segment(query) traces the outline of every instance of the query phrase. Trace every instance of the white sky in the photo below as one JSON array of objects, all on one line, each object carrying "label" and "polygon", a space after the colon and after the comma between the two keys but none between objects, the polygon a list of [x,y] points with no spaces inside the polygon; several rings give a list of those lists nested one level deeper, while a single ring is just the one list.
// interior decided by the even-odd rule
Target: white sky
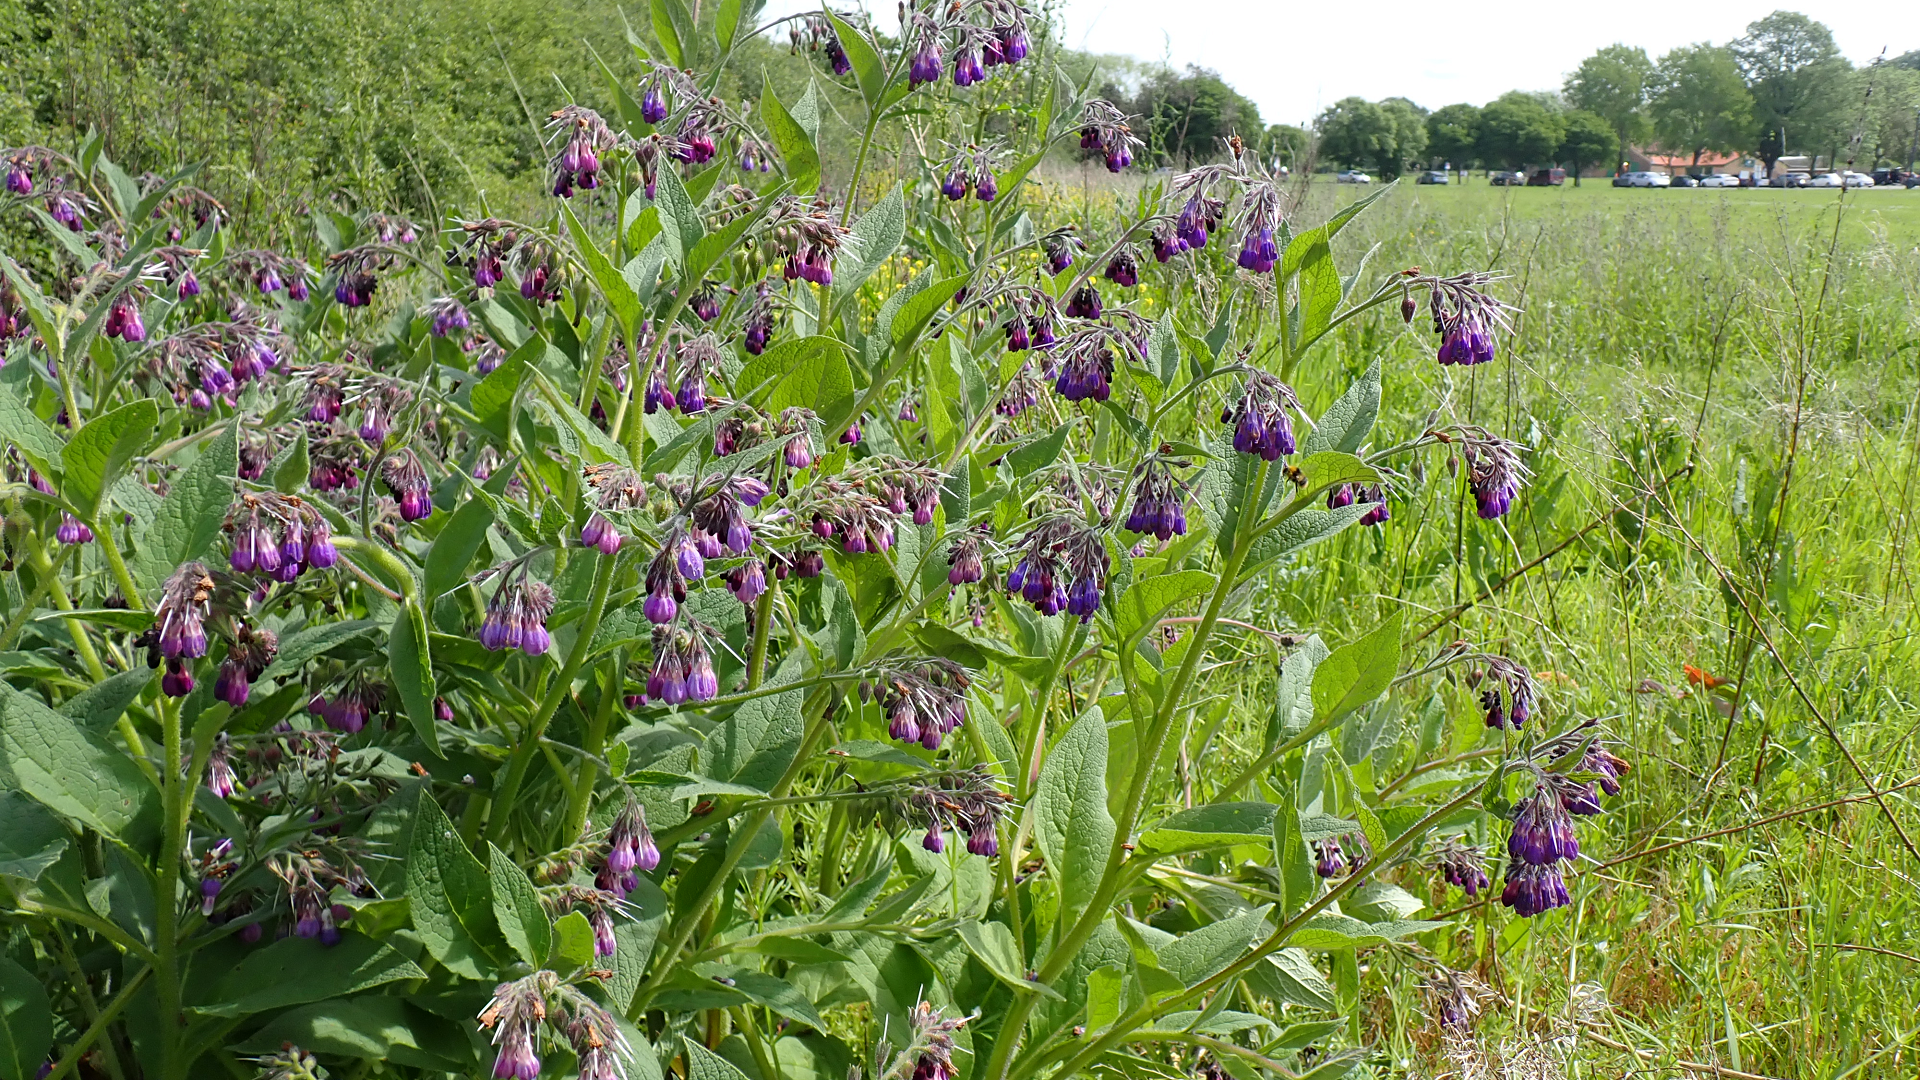
[{"label": "white sky", "polygon": [[[1678,45],[1708,40],[1721,45],[1744,32],[1745,25],[1784,5],[1827,24],[1844,54],[1862,66],[1887,47],[1889,57],[1920,47],[1920,3],[1906,0],[1286,0],[1060,0],[1067,44],[1084,50],[1211,67],[1258,104],[1265,121],[1302,123],[1339,98],[1405,96],[1430,109],[1458,101],[1483,104],[1509,90],[1559,89],[1566,73],[1597,48],[1616,42],[1644,47],[1653,58]],[[817,0],[770,0],[767,10],[773,14],[817,8]],[[880,26],[891,31],[895,21],[893,0],[870,2]]]}]

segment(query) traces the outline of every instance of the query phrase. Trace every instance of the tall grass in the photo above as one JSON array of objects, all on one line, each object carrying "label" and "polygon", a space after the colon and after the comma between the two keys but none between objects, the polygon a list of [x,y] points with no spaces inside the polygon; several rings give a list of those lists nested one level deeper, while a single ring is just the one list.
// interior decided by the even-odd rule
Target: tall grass
[{"label": "tall grass", "polygon": [[[1476,521],[1452,499],[1394,503],[1391,526],[1338,537],[1335,558],[1275,574],[1235,614],[1252,625],[1344,639],[1401,605],[1428,653],[1457,637],[1494,646],[1534,666],[1557,713],[1614,717],[1638,761],[1618,810],[1602,818],[1571,909],[1524,922],[1475,908],[1442,956],[1495,988],[1477,1048],[1496,1061],[1525,1056],[1528,1036],[1558,1037],[1542,1051],[1580,1076],[1681,1073],[1815,1077],[1913,1075],[1920,1024],[1920,860],[1907,839],[1920,833],[1919,787],[1809,810],[1920,779],[1920,650],[1915,649],[1914,529],[1920,442],[1920,200],[1902,191],[1813,198],[1794,192],[1673,193],[1659,200],[1592,185],[1577,191],[1400,189],[1338,238],[1344,268],[1372,250],[1362,286],[1409,265],[1505,270],[1504,296],[1521,309],[1504,363],[1462,370],[1435,366],[1422,318],[1344,328],[1332,360],[1297,379],[1310,409],[1326,404],[1376,356],[1385,362],[1388,403],[1426,403],[1529,444],[1535,481],[1526,505],[1499,527]],[[1356,974],[1391,988],[1392,1008],[1364,1017],[1354,1034],[1378,1047],[1379,1075],[1435,1075],[1455,1069],[1431,1035],[1412,956],[1381,949]],[[1414,743],[1439,737],[1469,755],[1482,745],[1472,693],[1457,685],[1428,701],[1390,700],[1387,727],[1403,733],[1372,758],[1376,785],[1402,775]],[[1196,780],[1233,775],[1260,750],[1270,685],[1261,665],[1229,662],[1213,674],[1232,708]],[[1091,224],[1136,195],[1077,174],[1059,174],[1050,197],[1077,201]],[[1374,438],[1382,447],[1417,435],[1432,419],[1406,410],[1383,416]],[[1352,192],[1320,183],[1306,193],[1309,221]]]}]

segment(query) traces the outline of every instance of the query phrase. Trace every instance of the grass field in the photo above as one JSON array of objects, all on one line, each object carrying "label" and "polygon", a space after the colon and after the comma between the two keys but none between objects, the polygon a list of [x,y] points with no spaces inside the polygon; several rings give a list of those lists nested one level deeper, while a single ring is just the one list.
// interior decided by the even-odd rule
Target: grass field
[{"label": "grass field", "polygon": [[[1612,718],[1639,761],[1618,808],[1587,832],[1588,861],[1571,909],[1527,922],[1476,909],[1442,959],[1477,972],[1496,990],[1478,1044],[1446,1055],[1427,1033],[1418,967],[1408,955],[1376,952],[1357,977],[1391,988],[1392,1008],[1367,1016],[1352,1034],[1383,1048],[1378,1075],[1502,1076],[1473,1067],[1545,1054],[1572,1076],[1911,1076],[1920,1071],[1920,851],[1920,787],[1869,797],[1920,779],[1920,650],[1915,650],[1914,509],[1920,502],[1920,191],[1763,191],[1492,188],[1483,181],[1451,188],[1403,185],[1340,237],[1345,268],[1373,249],[1361,288],[1400,268],[1504,270],[1503,296],[1522,310],[1500,363],[1462,371],[1435,366],[1424,328],[1361,321],[1346,329],[1329,366],[1303,372],[1296,387],[1312,408],[1326,403],[1377,355],[1388,369],[1379,444],[1417,435],[1435,408],[1527,442],[1536,479],[1525,508],[1494,531],[1450,503],[1395,505],[1389,529],[1348,535],[1309,572],[1277,574],[1241,613],[1250,622],[1345,637],[1403,604],[1427,654],[1456,637],[1510,652],[1542,673],[1554,711]],[[1216,749],[1241,761],[1260,746],[1264,681],[1254,677],[1222,693],[1239,704]],[[1091,226],[1135,196],[1096,177],[1054,175],[1052,197],[1079,202]],[[1438,700],[1463,727],[1462,755],[1479,754],[1469,693],[1455,686]],[[1316,183],[1299,213],[1310,224],[1361,191]],[[1405,700],[1398,721],[1417,729],[1426,701]],[[1726,684],[1712,689],[1689,677],[1688,666]]]}]

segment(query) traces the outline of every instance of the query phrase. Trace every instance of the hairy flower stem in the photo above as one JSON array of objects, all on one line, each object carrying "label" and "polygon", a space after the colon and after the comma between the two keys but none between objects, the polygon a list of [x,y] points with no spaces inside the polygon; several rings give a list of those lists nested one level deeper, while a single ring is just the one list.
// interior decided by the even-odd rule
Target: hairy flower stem
[{"label": "hairy flower stem", "polygon": [[747,690],[759,689],[764,679],[770,630],[774,606],[780,587],[777,579],[768,583],[768,587],[756,601],[753,634],[748,667]]},{"label": "hairy flower stem", "polygon": [[117,1020],[120,1014],[144,985],[153,972],[153,967],[141,967],[135,975],[125,981],[113,998],[90,1024],[43,1080],[61,1080],[73,1073],[80,1059],[105,1032],[108,1026]]},{"label": "hairy flower stem", "polygon": [[145,611],[146,606],[137,587],[131,576],[110,528],[103,527],[99,522],[89,522],[89,526],[95,534],[104,556],[130,610]]},{"label": "hairy flower stem", "polygon": [[[73,548],[63,545],[52,559],[49,565],[41,565],[47,559],[42,548],[35,548],[39,556],[32,560],[38,580],[32,590],[25,596],[0,633],[0,651],[10,650],[28,618],[59,579],[58,575]],[[72,630],[78,622],[64,619]],[[96,680],[104,676],[96,674]]]},{"label": "hairy flower stem", "polygon": [[1027,710],[1020,742],[1024,748],[1020,774],[1016,779],[1017,801],[1024,805],[1030,798],[1037,783],[1046,736],[1046,717],[1058,677],[1072,655],[1076,639],[1083,637],[1081,626],[1064,626],[1047,673],[1035,688],[1031,707]]},{"label": "hairy flower stem", "polygon": [[587,614],[582,621],[573,646],[558,673],[554,675],[514,750],[503,779],[495,794],[485,839],[496,844],[503,838],[516,798],[534,754],[540,747],[544,732],[564,697],[570,692],[572,681],[583,663],[604,614],[618,556],[598,555]]},{"label": "hairy flower stem", "polygon": [[621,692],[621,674],[625,666],[617,654],[608,661],[598,704],[591,719],[582,745],[583,757],[569,797],[568,811],[558,839],[560,845],[571,844],[578,840],[584,828],[591,804],[592,793],[599,777],[599,763],[602,759],[606,734],[610,724],[614,702]]},{"label": "hairy flower stem", "polygon": [[176,1080],[184,1075],[187,1062],[180,1060],[181,1020],[178,922],[180,905],[178,896],[192,781],[182,777],[182,739],[178,699],[161,696],[157,709],[163,736],[163,759],[160,775],[165,828],[156,873],[154,946],[161,1080]]},{"label": "hairy flower stem", "polygon": [[[1242,513],[1238,535],[1175,678],[1168,685],[1168,696],[1140,746],[1122,815],[1117,822],[1107,863],[1093,897],[1073,927],[1054,944],[1035,981],[1049,985],[1063,972],[1108,914],[1121,883],[1130,841],[1176,713],[1195,672],[1253,541],[1247,524],[1255,515]],[[1002,1080],[1030,1013],[1038,1000],[1038,991],[1017,991],[1006,1021],[1002,1024],[985,1070],[980,1075],[986,1080]],[[1263,492],[1269,464],[1262,461],[1247,492]]]}]

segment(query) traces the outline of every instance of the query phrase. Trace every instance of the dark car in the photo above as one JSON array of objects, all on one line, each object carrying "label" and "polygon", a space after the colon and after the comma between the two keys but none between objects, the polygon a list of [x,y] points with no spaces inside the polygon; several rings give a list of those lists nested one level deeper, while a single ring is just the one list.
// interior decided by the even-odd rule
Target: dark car
[{"label": "dark car", "polygon": [[1875,169],[1871,176],[1876,186],[1901,186],[1910,188],[1920,184],[1920,176],[1906,170],[1895,168]]},{"label": "dark car", "polygon": [[1415,183],[1423,185],[1435,184],[1440,185],[1450,184],[1450,173],[1442,170],[1422,171],[1416,178]]},{"label": "dark car", "polygon": [[1566,171],[1560,168],[1539,169],[1526,179],[1527,186],[1559,186],[1563,184],[1566,178]]},{"label": "dark car", "polygon": [[1520,172],[1506,171],[1497,171],[1489,174],[1489,184],[1496,186],[1521,186],[1526,182],[1524,176]]},{"label": "dark car", "polygon": [[1677,188],[1692,188],[1701,186],[1699,178],[1686,174],[1681,174],[1672,177],[1670,186]]},{"label": "dark car", "polygon": [[1629,187],[1633,186],[1628,173],[1616,173],[1612,179],[1612,187]]},{"label": "dark car", "polygon": [[1811,179],[1810,173],[1789,172],[1777,177],[1770,186],[1778,188],[1804,188],[1809,186]]}]

